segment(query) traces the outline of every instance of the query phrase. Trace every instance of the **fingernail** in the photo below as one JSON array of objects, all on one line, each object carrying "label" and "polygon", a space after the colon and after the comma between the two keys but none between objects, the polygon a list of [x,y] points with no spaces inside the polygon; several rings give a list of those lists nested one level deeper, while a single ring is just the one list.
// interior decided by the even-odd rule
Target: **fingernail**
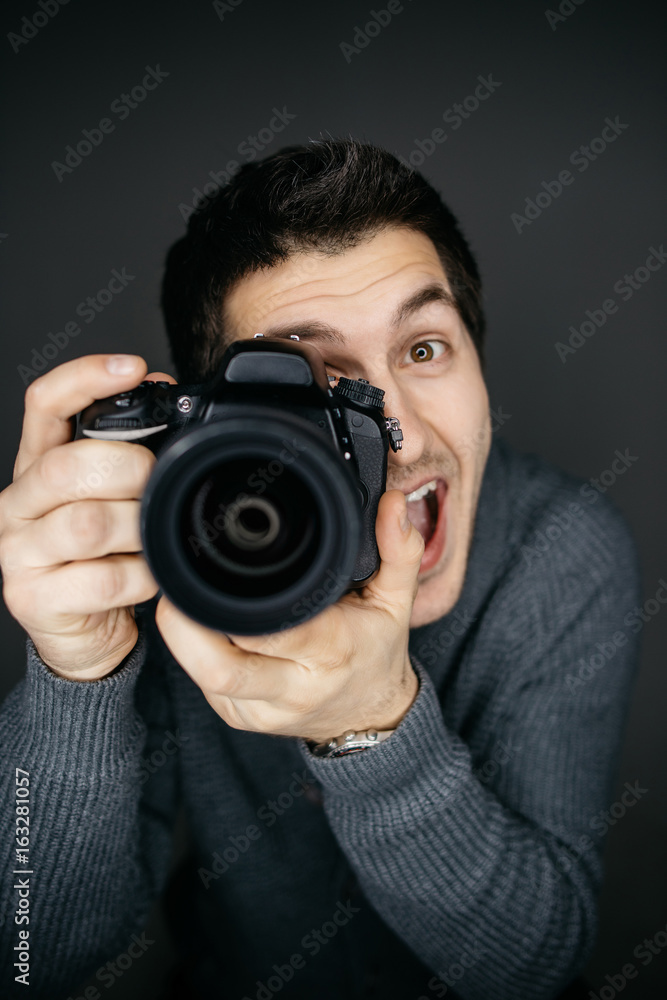
[{"label": "fingernail", "polygon": [[137,356],[119,354],[111,356],[105,361],[105,366],[109,373],[116,375],[125,374],[130,374],[136,369],[138,360]]}]

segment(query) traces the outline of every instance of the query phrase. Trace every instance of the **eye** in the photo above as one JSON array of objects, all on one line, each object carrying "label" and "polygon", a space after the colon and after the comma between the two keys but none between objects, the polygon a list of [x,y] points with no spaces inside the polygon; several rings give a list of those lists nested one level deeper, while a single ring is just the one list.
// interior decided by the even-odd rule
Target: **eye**
[{"label": "eye", "polygon": [[406,354],[404,361],[421,362],[428,362],[434,360],[442,355],[446,349],[446,345],[439,341],[425,341],[414,344]]}]

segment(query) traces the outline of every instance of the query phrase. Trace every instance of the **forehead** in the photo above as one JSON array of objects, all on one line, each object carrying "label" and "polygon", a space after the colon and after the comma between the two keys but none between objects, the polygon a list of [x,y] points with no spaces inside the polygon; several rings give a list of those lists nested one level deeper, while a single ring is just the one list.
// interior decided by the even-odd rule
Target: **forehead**
[{"label": "forehead", "polygon": [[225,304],[225,327],[239,336],[249,336],[275,323],[321,316],[323,311],[341,321],[368,313],[377,317],[393,311],[397,303],[423,286],[439,283],[449,292],[447,278],[434,245],[425,235],[411,230],[394,228],[383,231],[345,252],[331,256],[317,252],[297,254],[274,267],[262,269],[243,278],[228,293]]}]

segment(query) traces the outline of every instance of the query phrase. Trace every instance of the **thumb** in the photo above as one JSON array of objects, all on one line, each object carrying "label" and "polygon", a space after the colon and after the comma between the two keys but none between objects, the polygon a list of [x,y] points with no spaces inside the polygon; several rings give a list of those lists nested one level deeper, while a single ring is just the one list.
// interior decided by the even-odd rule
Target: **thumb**
[{"label": "thumb", "polygon": [[379,503],[375,529],[381,564],[377,575],[366,588],[367,593],[389,604],[412,605],[417,592],[417,578],[425,546],[422,535],[408,520],[405,496],[400,490],[391,490],[382,495]]}]

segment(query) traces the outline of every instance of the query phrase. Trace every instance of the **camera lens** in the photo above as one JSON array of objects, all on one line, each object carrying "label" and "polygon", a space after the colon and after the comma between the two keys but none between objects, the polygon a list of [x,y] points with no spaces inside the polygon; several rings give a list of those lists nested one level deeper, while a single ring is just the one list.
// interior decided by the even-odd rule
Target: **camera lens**
[{"label": "camera lens", "polygon": [[218,462],[213,471],[196,483],[183,504],[181,531],[192,567],[211,585],[238,595],[263,596],[283,590],[298,579],[314,556],[321,532],[321,514],[316,500],[306,482],[276,457],[272,448],[267,447],[261,455]]},{"label": "camera lens", "polygon": [[267,633],[301,623],[339,598],[349,587],[359,550],[362,508],[354,475],[326,435],[302,417],[282,410],[243,407],[242,415],[200,425],[172,441],[159,456],[142,501],[142,534],[145,556],[158,584],[171,601],[190,617],[213,629],[247,635]]},{"label": "camera lens", "polygon": [[278,536],[281,522],[278,510],[270,501],[259,498],[249,498],[238,503],[238,510],[229,516],[224,528],[225,533],[231,543],[241,549],[252,550],[266,549]]}]

